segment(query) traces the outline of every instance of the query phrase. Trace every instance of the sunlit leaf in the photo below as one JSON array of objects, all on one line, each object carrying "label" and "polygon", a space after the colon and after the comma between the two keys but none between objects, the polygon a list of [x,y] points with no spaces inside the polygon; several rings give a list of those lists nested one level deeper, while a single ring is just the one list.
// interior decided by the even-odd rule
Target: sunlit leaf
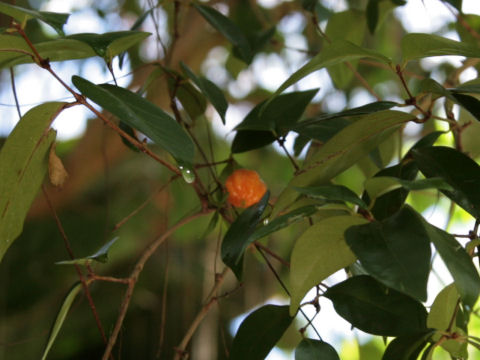
[{"label": "sunlit leaf", "polygon": [[61,265],[89,265],[92,261],[96,261],[102,263],[106,263],[108,260],[108,252],[110,248],[118,239],[118,237],[114,237],[113,239],[108,242],[93,254],[89,256],[82,258],[64,261],[56,262],[56,264]]},{"label": "sunlit leaf", "polygon": [[361,330],[375,335],[390,336],[398,336],[426,330],[426,325],[427,311],[421,303],[406,295],[393,289],[388,288],[371,277],[364,275],[360,275],[348,279],[328,289],[323,295],[332,301],[336,312],[355,327]]},{"label": "sunlit leaf", "polygon": [[221,256],[224,263],[231,268],[239,280],[242,278],[243,270],[243,258],[244,252],[247,247],[252,241],[252,235],[260,221],[263,213],[268,203],[269,196],[269,192],[267,191],[260,201],[244,210],[230,226],[223,240],[221,248]]},{"label": "sunlit leaf", "polygon": [[289,314],[287,306],[265,305],[251,313],[242,323],[235,336],[230,351],[230,360],[264,360],[268,354],[278,341],[290,325],[293,319]]},{"label": "sunlit leaf", "polygon": [[9,247],[22,231],[25,218],[30,207],[42,183],[48,168],[48,160],[50,147],[55,139],[56,132],[49,129],[52,122],[66,104],[62,102],[48,102],[33,108],[24,115],[10,134],[0,151],[0,261]]},{"label": "sunlit leaf", "polygon": [[50,331],[48,339],[41,359],[45,360],[58,334],[59,333],[73,302],[78,294],[82,288],[82,282],[78,282],[74,284],[67,294],[63,301],[62,305],[59,310],[53,325]]},{"label": "sunlit leaf", "polygon": [[87,80],[74,75],[71,80],[77,88],[87,97],[110,112],[129,125],[143,133],[170,153],[177,161],[187,164],[192,164],[194,153],[194,146],[192,141],[180,125],[171,117],[162,110],[152,103],[138,95],[126,89],[112,85],[105,84],[101,85],[96,85]]},{"label": "sunlit leaf", "polygon": [[427,233],[423,224],[423,219],[418,213],[408,206],[404,206],[399,212],[381,222],[376,221],[363,225],[354,226],[346,230],[345,235],[346,242],[368,273],[389,287],[410,295],[415,298],[425,302],[427,295],[426,287],[430,268],[431,251]]},{"label": "sunlit leaf", "polygon": [[310,289],[324,280],[329,276],[337,271],[350,265],[356,260],[356,256],[352,252],[345,242],[344,235],[345,230],[354,225],[364,224],[368,221],[360,217],[354,216],[335,216],[321,221],[308,228],[296,242],[291,254],[290,281],[291,302],[290,309],[290,313],[294,314],[304,296]]},{"label": "sunlit leaf", "polygon": [[329,344],[323,341],[306,338],[304,338],[296,348],[295,351],[295,360],[311,360],[315,359],[330,360],[340,360],[340,359],[335,349]]}]

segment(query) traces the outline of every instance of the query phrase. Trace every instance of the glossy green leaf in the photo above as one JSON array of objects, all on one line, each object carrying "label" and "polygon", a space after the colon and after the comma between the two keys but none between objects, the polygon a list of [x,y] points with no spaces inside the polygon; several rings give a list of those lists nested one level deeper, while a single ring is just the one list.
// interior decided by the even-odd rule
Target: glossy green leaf
[{"label": "glossy green leaf", "polygon": [[392,340],[388,345],[381,360],[416,360],[422,351],[428,343],[429,338],[433,335],[434,331],[432,330],[426,330],[414,333],[400,336]]},{"label": "glossy green leaf", "polygon": [[117,32],[111,32],[102,34],[90,33],[80,33],[67,36],[66,39],[73,39],[84,43],[90,46],[97,55],[109,61],[114,57],[140,42],[150,35],[150,33],[138,31],[119,31]]},{"label": "glossy green leaf", "polygon": [[427,178],[436,177],[440,177],[446,181],[454,190],[453,191],[441,190],[444,194],[476,218],[480,218],[480,166],[473,160],[466,155],[452,148],[440,146],[434,147],[427,147],[419,149],[415,149],[412,153],[415,160],[420,170]]},{"label": "glossy green leaf", "polygon": [[474,97],[460,93],[452,92],[452,95],[455,100],[459,104],[472,114],[476,119],[480,121],[480,101]]},{"label": "glossy green leaf", "polygon": [[49,129],[52,122],[66,104],[62,102],[49,102],[35,107],[26,113],[17,124],[6,140],[0,151],[0,262],[9,247],[22,231],[24,221],[28,211],[40,188],[48,168],[48,156],[50,147],[56,136],[56,132]]},{"label": "glossy green leaf", "polygon": [[[95,54],[89,46],[81,42],[75,40],[59,39],[48,41],[35,44],[36,49],[42,57],[52,62],[75,59],[81,59],[95,56]],[[33,63],[32,51],[25,41],[20,37],[9,35],[4,35],[0,34],[0,68],[5,68],[20,64]]]},{"label": "glossy green leaf", "polygon": [[180,125],[171,117],[162,110],[139,95],[125,89],[112,85],[105,84],[101,85],[96,85],[84,79],[73,75],[72,80],[73,84],[87,97],[129,125],[143,133],[168,152],[178,161],[186,165],[193,163],[194,149],[193,142]]},{"label": "glossy green leaf", "polygon": [[364,201],[359,198],[357,194],[345,186],[341,185],[323,185],[321,186],[316,186],[299,188],[295,188],[296,191],[311,198],[318,199],[324,199],[328,201],[337,201],[348,202],[359,206],[366,209],[367,207]]},{"label": "glossy green leaf", "polygon": [[242,278],[243,268],[243,258],[244,252],[247,247],[252,241],[252,235],[260,221],[263,213],[268,203],[269,196],[269,192],[267,191],[260,201],[244,210],[230,226],[223,240],[221,248],[221,256],[224,263],[231,268],[234,273],[239,280]]},{"label": "glossy green leaf", "polygon": [[[269,144],[275,140],[277,136],[283,136],[299,119],[315,95],[318,91],[318,88],[313,90],[293,92],[281,95],[269,102],[264,101],[259,104],[250,111],[245,118],[235,129],[237,132],[232,144],[232,153],[238,153],[248,151]],[[255,132],[258,132],[257,137],[251,134]]]},{"label": "glossy green leaf", "polygon": [[298,192],[294,190],[294,187],[303,187],[313,185],[320,185],[325,184],[334,177],[350,167],[363,157],[367,155],[387,138],[403,124],[413,119],[412,115],[396,111],[387,110],[352,118],[352,124],[347,126],[330,139],[317,153],[306,161],[298,175],[292,179],[287,187],[279,197],[274,209],[274,215],[282,211],[293,203],[299,196]]},{"label": "glossy green leaf", "polygon": [[394,177],[381,176],[377,177],[374,177],[367,180],[364,185],[367,192],[370,198],[373,199],[393,190],[401,187],[410,191],[431,189],[446,190],[452,190],[452,187],[441,178],[434,178],[414,180],[415,181],[401,179]]},{"label": "glossy green leaf", "polygon": [[82,282],[78,282],[71,287],[71,288],[64,299],[62,305],[59,310],[53,325],[50,331],[48,339],[41,359],[45,360],[60,330],[73,303],[77,295],[82,288]]},{"label": "glossy green leaf", "polygon": [[290,313],[294,314],[303,298],[310,289],[324,280],[337,271],[350,265],[356,260],[356,256],[352,252],[345,242],[344,235],[345,230],[354,225],[364,224],[368,221],[360,217],[354,216],[336,216],[320,221],[307,229],[296,242],[291,254],[290,283],[291,300]]},{"label": "glossy green leaf", "polygon": [[372,50],[360,47],[348,41],[340,40],[325,47],[319,54],[314,57],[306,64],[289,77],[276,91],[274,95],[275,96],[281,93],[286,89],[313,72],[329,66],[332,66],[344,62],[364,58],[372,58],[383,63],[390,64],[392,60]]},{"label": "glossy green leaf", "polygon": [[56,264],[61,265],[89,265],[91,262],[96,261],[102,263],[106,263],[108,260],[108,252],[110,248],[118,239],[118,237],[114,237],[113,239],[108,242],[93,254],[89,256],[82,258],[64,261],[56,262]]},{"label": "glossy green leaf", "polygon": [[360,275],[348,279],[328,289],[323,295],[332,301],[336,312],[355,327],[361,330],[375,335],[390,336],[398,336],[405,335],[426,330],[426,325],[427,311],[421,303],[402,293],[385,286],[371,277],[366,275]]},{"label": "glossy green leaf", "polygon": [[203,77],[199,77],[195,75],[191,69],[186,66],[182,61],[180,64],[185,75],[189,77],[200,90],[203,94],[210,102],[214,107],[220,116],[222,120],[223,124],[225,124],[225,117],[228,106],[228,103],[221,89],[211,81]]},{"label": "glossy green leaf", "polygon": [[273,233],[282,229],[296,222],[301,221],[310,216],[314,214],[318,209],[318,207],[314,205],[307,205],[294,210],[286,214],[282,215],[267,223],[262,226],[258,227],[256,231],[253,234],[249,242],[253,242]]},{"label": "glossy green leaf", "polygon": [[252,61],[253,55],[249,42],[239,27],[228,18],[216,10],[209,6],[193,3],[194,8],[218,31],[233,45],[237,48],[241,59],[248,64]]},{"label": "glossy green leaf", "polygon": [[429,237],[451,274],[455,282],[455,285],[461,297],[467,311],[471,311],[480,293],[480,278],[471,258],[464,249],[452,235],[424,221],[424,225]]},{"label": "glossy green leaf", "polygon": [[51,26],[60,36],[64,36],[63,27],[67,21],[70,14],[49,12],[37,11],[20,7],[3,2],[4,3],[0,3],[0,13],[6,14],[14,19],[20,24],[22,24],[29,20],[33,18],[37,19]]},{"label": "glossy green leaf", "polygon": [[408,206],[404,206],[399,212],[381,222],[375,221],[368,224],[351,227],[345,233],[346,242],[368,273],[389,287],[410,295],[415,298],[425,302],[427,295],[427,283],[430,267],[431,251],[427,233],[423,225],[424,220],[418,213]]},{"label": "glossy green leaf", "polygon": [[316,359],[329,360],[340,360],[340,359],[335,349],[329,344],[323,341],[306,338],[304,338],[296,348],[295,351],[295,360],[312,360]]},{"label": "glossy green leaf", "polygon": [[437,35],[420,33],[408,33],[402,40],[402,45],[403,59],[404,63],[416,59],[434,56],[454,55],[477,58],[480,57],[480,50],[478,47],[465,43],[441,37]]},{"label": "glossy green leaf", "polygon": [[293,319],[288,312],[288,306],[265,305],[251,313],[242,323],[235,336],[231,347],[229,360],[264,360],[267,355],[279,340],[290,325]]}]

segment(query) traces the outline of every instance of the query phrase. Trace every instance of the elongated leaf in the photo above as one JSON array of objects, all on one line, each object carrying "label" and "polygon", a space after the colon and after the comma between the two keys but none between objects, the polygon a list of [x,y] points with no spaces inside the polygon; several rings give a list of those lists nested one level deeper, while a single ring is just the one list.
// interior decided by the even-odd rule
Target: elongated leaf
[{"label": "elongated leaf", "polygon": [[63,27],[68,20],[69,14],[38,11],[28,9],[2,2],[0,5],[0,13],[2,13],[12,17],[14,19],[21,24],[33,18],[40,20],[51,26],[60,36],[64,36]]},{"label": "elongated leaf", "polygon": [[[74,59],[80,59],[95,56],[95,54],[89,46],[81,42],[75,40],[59,39],[48,41],[35,44],[36,49],[43,58],[48,58],[50,62]],[[4,35],[0,34],[0,68],[10,67],[18,64],[33,63],[33,53],[25,41],[20,37],[9,35]]]},{"label": "elongated leaf", "polygon": [[48,168],[48,158],[50,147],[56,136],[56,132],[49,129],[51,123],[62,109],[65,103],[61,102],[52,102],[40,105],[30,110],[23,116],[9,136],[0,151],[0,262],[9,247],[22,231],[25,218],[30,207],[42,183]]},{"label": "elongated leaf", "polygon": [[371,34],[374,34],[376,28],[378,23],[379,13],[379,1],[377,0],[368,0],[367,7],[366,6],[367,25],[369,30]]},{"label": "elongated leaf", "polygon": [[225,16],[216,10],[208,6],[198,4],[194,3],[193,5],[196,10],[216,29],[233,45],[237,48],[241,59],[248,64],[252,61],[253,55],[249,42],[238,26]]},{"label": "elongated leaf", "polygon": [[260,227],[255,231],[250,240],[250,242],[253,242],[282,229],[296,222],[303,220],[307,217],[313,215],[318,209],[318,207],[314,205],[308,205],[303,207],[296,209],[273,220],[274,221],[270,221],[265,225]]},{"label": "elongated leaf", "polygon": [[251,313],[242,323],[233,340],[229,360],[264,360],[265,358],[281,337],[290,325],[293,319],[288,312],[288,306],[265,305]]},{"label": "elongated leaf", "polygon": [[88,33],[80,33],[67,36],[66,39],[73,39],[84,43],[90,46],[97,55],[109,61],[117,55],[128,49],[132,46],[148,37],[150,33],[138,31],[120,31],[116,32],[111,32],[102,34]]},{"label": "elongated leaf", "polygon": [[426,147],[421,149],[417,149],[412,152],[415,160],[420,170],[427,178],[436,177],[440,177],[446,181],[454,190],[452,191],[442,190],[443,193],[476,218],[480,218],[480,166],[473,160],[464,154],[452,148],[437,146],[435,147]]},{"label": "elongated leaf", "polygon": [[75,299],[75,298],[82,288],[82,282],[78,282],[71,287],[71,288],[64,299],[61,307],[59,310],[53,325],[50,331],[48,339],[42,356],[42,360],[45,360],[64,322],[70,308]]},{"label": "elongated leaf", "polygon": [[329,66],[332,66],[347,61],[363,58],[372,58],[381,62],[390,64],[392,60],[372,50],[360,47],[350,42],[339,40],[324,48],[319,54],[314,57],[306,64],[289,77],[276,91],[274,95],[275,96],[281,93],[286,89],[313,72]]},{"label": "elongated leaf", "polygon": [[110,248],[118,239],[118,237],[115,237],[104,245],[92,255],[82,258],[64,261],[56,262],[56,264],[63,265],[75,265],[73,264],[82,265],[89,265],[92,261],[96,261],[102,263],[106,263],[108,259],[108,252]]},{"label": "elongated leaf", "polygon": [[423,190],[429,189],[448,190],[450,191],[454,189],[444,180],[438,177],[434,177],[426,179],[421,179],[412,181],[410,180],[405,180],[394,177],[380,176],[368,179],[365,183],[365,188],[368,193],[370,198],[376,198],[388,192],[401,187],[410,191]]},{"label": "elongated leaf", "polygon": [[75,75],[71,80],[77,88],[86,96],[99,105],[110,112],[129,125],[145,134],[156,143],[167,151],[178,161],[188,165],[192,163],[194,154],[194,146],[192,141],[180,125],[172,118],[162,110],[139,95],[125,89],[112,85],[105,84],[101,85],[96,85]]},{"label": "elongated leaf", "polygon": [[434,56],[455,55],[477,58],[480,57],[480,50],[478,47],[462,42],[456,41],[431,34],[415,33],[411,33],[404,36],[402,40],[402,45],[403,59],[404,63],[416,59]]},{"label": "elongated leaf", "polygon": [[430,337],[434,334],[434,330],[426,330],[418,332],[411,334],[403,335],[396,338],[389,343],[381,360],[417,360],[418,357],[427,344]]},{"label": "elongated leaf", "polygon": [[311,360],[315,359],[330,360],[340,360],[340,359],[335,349],[329,344],[323,341],[305,338],[300,343],[295,350],[295,360]]},{"label": "elongated leaf", "polygon": [[431,251],[427,233],[423,225],[424,219],[409,206],[404,206],[399,212],[381,222],[376,221],[365,225],[360,225],[349,228],[345,233],[346,242],[358,258],[365,269],[371,275],[386,285],[401,292],[408,294],[417,299],[425,301],[427,297],[426,287],[430,268]]},{"label": "elongated leaf", "polygon": [[311,198],[324,199],[328,201],[338,201],[349,202],[359,206],[366,209],[367,205],[353,191],[346,187],[342,185],[324,185],[320,186],[307,187],[299,188],[295,188],[298,192]]},{"label": "elongated leaf", "polygon": [[321,221],[308,228],[296,242],[291,254],[290,283],[291,300],[290,309],[290,313],[294,314],[297,310],[300,303],[303,298],[310,289],[321,282],[329,276],[337,271],[350,265],[356,260],[356,256],[352,252],[345,242],[344,235],[345,230],[354,225],[364,224],[368,221],[360,217],[354,216],[336,216]]},{"label": "elongated leaf", "polygon": [[274,209],[274,215],[282,211],[296,200],[299,194],[293,187],[303,187],[313,185],[321,185],[325,184],[334,177],[350,167],[363,157],[367,155],[403,124],[413,119],[412,115],[401,112],[388,110],[360,116],[352,120],[352,124],[344,128],[333,137],[311,158],[304,164],[303,168],[296,177],[292,179],[287,187],[279,197]]},{"label": "elongated leaf", "polygon": [[480,121],[480,101],[477,99],[475,97],[459,93],[453,92],[452,95],[456,102],[459,104],[472,114],[476,119]]},{"label": "elongated leaf", "polygon": [[434,245],[448,269],[454,279],[457,290],[461,297],[467,311],[471,311],[480,293],[480,278],[471,258],[464,249],[452,235],[424,221],[424,226],[430,239]]},{"label": "elongated leaf", "polygon": [[323,295],[331,300],[337,313],[354,326],[361,330],[375,335],[390,336],[398,336],[405,335],[426,330],[427,311],[421,303],[406,295],[393,289],[388,288],[371,277],[364,275],[360,275],[348,279],[328,289]]},{"label": "elongated leaf", "polygon": [[185,75],[189,77],[200,90],[203,94],[210,102],[214,107],[220,116],[222,120],[223,124],[225,124],[225,117],[228,106],[228,103],[221,89],[217,87],[214,83],[207,79],[203,77],[197,77],[190,68],[188,68],[182,61],[180,64]]},{"label": "elongated leaf", "polygon": [[244,210],[231,225],[224,237],[221,248],[221,254],[223,262],[232,269],[238,279],[241,279],[243,271],[243,258],[244,252],[247,247],[252,241],[252,235],[254,232],[268,203],[269,196],[269,192],[267,191],[260,201]]}]

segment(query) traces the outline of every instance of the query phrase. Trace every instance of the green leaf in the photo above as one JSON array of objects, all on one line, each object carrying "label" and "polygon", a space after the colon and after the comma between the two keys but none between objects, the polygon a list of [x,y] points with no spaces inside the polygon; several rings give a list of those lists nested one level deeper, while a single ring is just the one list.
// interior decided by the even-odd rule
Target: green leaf
[{"label": "green leaf", "polygon": [[448,269],[454,279],[457,290],[461,297],[467,311],[470,312],[473,308],[480,293],[480,278],[471,258],[464,249],[452,235],[424,221],[424,225],[429,237]]},{"label": "green leaf", "polygon": [[113,239],[108,242],[93,254],[89,256],[82,258],[65,261],[56,262],[56,264],[61,265],[75,265],[73,264],[82,265],[89,265],[92,261],[96,261],[102,263],[106,263],[108,260],[108,252],[110,248],[118,239],[118,237],[114,237]]},{"label": "green leaf", "polygon": [[453,190],[451,186],[447,183],[442,178],[436,177],[411,181],[412,180],[404,180],[396,177],[378,176],[366,180],[364,186],[370,198],[373,199],[393,190],[401,187],[407,190],[411,191],[431,189],[446,190]]},{"label": "green leaf", "polygon": [[476,119],[480,121],[480,101],[474,97],[467,95],[454,92],[452,92],[452,96],[456,101],[459,104],[472,114]]},{"label": "green leaf", "polygon": [[225,117],[228,106],[228,103],[221,89],[217,87],[214,83],[207,79],[203,77],[197,77],[190,68],[188,68],[182,61],[180,64],[185,75],[189,77],[200,90],[203,94],[210,102],[214,107],[220,116],[224,125],[225,123]]},{"label": "green leaf", "polygon": [[188,165],[193,162],[194,152],[194,145],[191,139],[179,124],[171,117],[162,110],[152,103],[138,95],[126,89],[112,85],[105,84],[101,85],[96,85],[87,80],[77,76],[72,76],[72,83],[87,97],[117,117],[122,121],[143,133],[168,152],[179,162]]},{"label": "green leaf", "polygon": [[411,60],[428,57],[435,56],[455,55],[476,58],[480,57],[480,49],[476,46],[461,42],[456,41],[431,34],[415,33],[408,33],[402,40],[402,44],[403,62],[406,63]]},{"label": "green leaf", "polygon": [[358,258],[367,272],[386,285],[401,292],[408,294],[417,299],[425,301],[427,297],[426,287],[430,268],[431,249],[426,230],[423,225],[424,220],[418,213],[408,206],[404,206],[399,212],[381,222],[375,221],[365,225],[352,226],[345,233],[345,238],[348,245]]},{"label": "green leaf", "polygon": [[[235,129],[237,132],[232,144],[232,153],[238,153],[248,151],[268,144],[272,142],[279,136],[285,135],[288,131],[299,119],[315,95],[318,91],[318,88],[313,90],[293,92],[281,95],[269,102],[263,101],[252,109],[245,118]],[[257,137],[251,136],[254,131],[258,132]]]},{"label": "green leaf", "polygon": [[295,360],[311,360],[315,359],[330,360],[340,360],[340,359],[335,349],[329,344],[323,341],[306,338],[304,338],[296,348],[295,351]]},{"label": "green leaf", "polygon": [[[75,59],[81,59],[95,56],[95,54],[89,46],[81,42],[75,40],[59,39],[48,41],[35,44],[36,49],[43,58],[52,62]],[[33,55],[32,51],[25,41],[20,37],[9,35],[4,35],[0,34],[0,68],[5,68],[20,64],[33,63]]]},{"label": "green leaf", "polygon": [[434,331],[432,330],[425,330],[416,333],[404,335],[398,337],[391,341],[388,345],[382,358],[382,360],[416,360],[428,342],[429,338],[433,335]]},{"label": "green leaf", "polygon": [[260,201],[244,210],[231,225],[224,237],[221,248],[221,254],[223,262],[230,267],[239,280],[242,278],[243,268],[243,258],[244,252],[247,247],[252,241],[252,235],[260,221],[263,213],[268,203],[269,196],[269,192],[267,191]]},{"label": "green leaf", "polygon": [[68,313],[75,298],[82,288],[82,283],[77,281],[71,288],[64,299],[61,307],[57,315],[49,334],[48,340],[46,345],[41,359],[45,360],[63,324]]},{"label": "green leaf", "polygon": [[334,177],[353,165],[359,160],[368,154],[386,139],[403,124],[413,119],[413,115],[407,114],[403,112],[387,110],[352,118],[352,124],[344,128],[323,145],[317,153],[306,161],[298,175],[291,180],[287,188],[280,195],[275,205],[274,211],[274,215],[282,211],[293,203],[298,197],[298,192],[294,190],[294,187],[303,187],[315,184],[320,185],[325,184]]},{"label": "green leaf", "polygon": [[80,33],[67,36],[66,39],[73,39],[84,43],[90,46],[97,55],[103,58],[108,62],[114,57],[118,55],[144,39],[150,35],[150,33],[138,31],[119,31],[117,32],[111,32],[102,34],[90,33]]},{"label": "green leaf", "polygon": [[374,34],[376,28],[378,23],[379,13],[379,0],[368,0],[367,7],[366,6],[367,25],[369,30],[371,34]]},{"label": "green leaf", "polygon": [[328,289],[323,295],[332,301],[336,312],[355,327],[370,334],[386,336],[400,336],[426,330],[426,324],[427,312],[423,305],[419,302],[408,296],[393,289],[388,288],[371,277],[366,275],[360,275],[348,279]]},{"label": "green leaf", "polygon": [[194,8],[218,31],[233,45],[237,48],[241,59],[248,64],[253,60],[253,54],[249,42],[238,26],[225,16],[216,10],[208,6],[193,3]]},{"label": "green leaf", "polygon": [[293,319],[288,312],[288,306],[265,305],[251,313],[242,323],[235,336],[231,347],[229,360],[264,360],[267,355],[279,340],[290,325]]},{"label": "green leaf", "polygon": [[52,122],[63,108],[65,102],[49,102],[35,107],[27,112],[21,119],[10,134],[0,151],[0,261],[11,244],[21,234],[26,215],[42,183],[48,168],[48,156],[50,147],[56,136],[56,132],[49,129]]},{"label": "green leaf", "polygon": [[480,218],[480,168],[478,164],[466,155],[452,148],[438,146],[433,147],[426,147],[412,151],[413,156],[421,172],[428,178],[435,177],[439,177],[445,180],[454,190],[453,191],[441,190],[444,194],[476,218]]},{"label": "green leaf", "polygon": [[13,5],[4,2],[0,4],[0,12],[9,16],[16,20],[19,24],[23,24],[27,21],[33,18],[40,20],[51,26],[60,36],[64,36],[63,27],[68,20],[69,14],[38,11],[28,9]]},{"label": "green leaf", "polygon": [[294,223],[302,220],[314,214],[318,209],[318,207],[314,205],[307,205],[294,210],[286,214],[280,216],[269,222],[265,225],[258,227],[256,231],[253,234],[249,242],[253,242],[282,229]]},{"label": "green leaf", "polygon": [[360,217],[354,216],[335,216],[321,221],[308,228],[297,240],[291,253],[290,284],[291,300],[290,313],[295,314],[302,299],[311,288],[318,284],[337,271],[350,265],[357,259],[345,242],[344,235],[345,230],[354,225],[364,224],[368,221]]},{"label": "green leaf", "polygon": [[383,63],[390,64],[392,60],[372,50],[360,47],[348,41],[343,40],[339,40],[325,47],[319,54],[314,57],[306,64],[289,77],[276,91],[272,98],[283,92],[286,89],[313,72],[329,66],[332,66],[344,62],[364,58],[372,58]]},{"label": "green leaf", "polygon": [[342,185],[323,185],[321,186],[317,186],[298,188],[293,188],[300,193],[314,199],[324,199],[328,201],[336,201],[349,202],[359,206],[364,209],[368,208],[364,201],[359,198],[358,195],[348,188]]}]

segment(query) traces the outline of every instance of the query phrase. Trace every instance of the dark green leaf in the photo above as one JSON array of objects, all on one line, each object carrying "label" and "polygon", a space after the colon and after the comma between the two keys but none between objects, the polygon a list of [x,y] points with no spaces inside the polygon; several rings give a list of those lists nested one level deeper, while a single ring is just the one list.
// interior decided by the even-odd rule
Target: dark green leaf
[{"label": "dark green leaf", "polygon": [[329,344],[323,341],[306,338],[304,338],[300,343],[295,350],[295,360],[312,360],[316,359],[327,360],[340,360],[340,359],[335,349]]},{"label": "dark green leaf", "polygon": [[327,142],[331,138],[341,130],[352,123],[350,121],[344,118],[329,118],[331,119],[319,120],[309,120],[303,121],[294,126],[292,130],[296,132],[302,136],[308,139],[313,139],[323,143]]},{"label": "dark green leaf", "polygon": [[453,91],[452,95],[455,99],[457,103],[458,103],[473,115],[476,119],[480,121],[480,101],[478,100],[474,97],[467,95],[454,92]]},{"label": "dark green leaf", "polygon": [[364,275],[360,275],[348,279],[328,289],[324,294],[328,298],[332,301],[336,312],[355,327],[361,330],[375,335],[390,336],[398,336],[426,330],[426,324],[427,312],[421,303],[408,296],[393,289],[388,288],[371,277]]},{"label": "dark green leaf", "polygon": [[431,241],[434,245],[455,281],[455,285],[461,297],[467,311],[471,311],[480,293],[480,278],[471,258],[463,248],[452,235],[424,221],[425,228]]},{"label": "dark green leaf", "polygon": [[27,112],[19,121],[1,148],[0,155],[0,261],[11,244],[21,234],[26,215],[40,188],[48,168],[48,156],[50,148],[56,136],[56,132],[48,127],[66,104],[62,102],[49,102],[35,107]]},{"label": "dark green leaf", "polygon": [[4,2],[0,4],[0,13],[2,13],[12,17],[14,19],[20,24],[22,24],[30,19],[34,18],[42,21],[51,26],[60,36],[64,36],[63,27],[68,20],[69,14],[38,11],[28,9],[13,5]]},{"label": "dark green leaf", "polygon": [[232,269],[238,279],[241,279],[243,271],[243,258],[244,252],[247,247],[252,241],[252,236],[268,203],[269,196],[269,192],[267,191],[260,201],[244,210],[230,226],[223,240],[221,248],[221,254],[223,262]]},{"label": "dark green leaf", "polygon": [[365,188],[370,198],[374,199],[395,189],[402,187],[410,191],[431,189],[446,190],[452,190],[452,187],[441,178],[435,178],[421,179],[413,181],[409,180],[404,180],[396,177],[376,176],[365,181]]},{"label": "dark green leaf", "polygon": [[456,8],[461,14],[462,10],[462,0],[441,0],[443,1],[450,4]]},{"label": "dark green leaf", "polygon": [[432,330],[424,330],[416,333],[403,335],[396,338],[389,343],[381,360],[416,360],[425,346],[427,345],[429,338],[433,335],[434,331]]},{"label": "dark green leaf", "polygon": [[427,297],[426,287],[430,268],[431,251],[427,233],[423,225],[424,219],[409,206],[404,206],[399,212],[381,222],[375,221],[365,225],[353,226],[344,233],[347,243],[358,258],[365,269],[373,276],[387,286],[410,295],[420,300],[425,301]]},{"label": "dark green leaf", "polygon": [[93,254],[89,256],[82,258],[64,261],[56,262],[56,264],[63,265],[75,265],[73,264],[82,265],[89,265],[92,261],[96,261],[102,263],[106,263],[108,260],[108,252],[110,248],[118,239],[118,237],[115,237],[103,246]]},{"label": "dark green leaf", "polygon": [[443,193],[476,218],[480,218],[480,168],[476,162],[464,154],[452,148],[436,146],[437,147],[427,147],[411,151],[420,170],[427,178],[434,177],[440,177],[453,187],[453,191],[442,190]]},{"label": "dark green leaf", "polygon": [[342,185],[320,185],[322,186],[317,186],[298,188],[293,188],[302,194],[312,198],[320,199],[324,199],[328,201],[338,201],[349,202],[359,206],[362,208],[366,209],[367,205],[358,197],[358,195],[348,188]]},{"label": "dark green leaf", "polygon": [[240,55],[240,58],[248,64],[250,63],[253,57],[249,42],[238,26],[225,16],[216,10],[208,6],[193,3],[194,8],[216,29],[233,45],[237,48]]},{"label": "dark green leaf", "polygon": [[182,61],[180,64],[185,75],[189,77],[200,90],[203,94],[211,103],[217,111],[220,116],[222,120],[223,124],[225,124],[225,117],[228,106],[228,103],[221,89],[217,87],[214,83],[207,79],[203,77],[197,77],[190,68],[188,68]]},{"label": "dark green leaf", "polygon": [[[134,138],[138,140],[134,130],[132,127],[122,121],[120,121],[119,124],[119,128],[126,132],[129,135]],[[128,147],[130,149],[135,152],[139,152],[140,150],[135,146],[124,138],[125,137],[120,137],[124,145]]]},{"label": "dark green leaf", "polygon": [[374,34],[378,22],[379,14],[379,1],[377,0],[368,0],[367,7],[366,6],[367,25],[369,30],[371,34]]},{"label": "dark green leaf", "polygon": [[269,222],[265,225],[258,228],[253,234],[249,242],[253,242],[262,238],[272,233],[282,229],[294,223],[302,220],[309,216],[313,215],[318,209],[316,205],[309,205],[294,210],[286,214],[280,216]]},{"label": "dark green leaf", "polygon": [[188,166],[193,161],[194,151],[194,146],[192,141],[180,125],[172,118],[162,110],[139,95],[125,89],[112,85],[105,84],[101,85],[96,85],[75,75],[71,80],[74,84],[83,94],[102,107],[116,116],[127,124],[140,131],[150,138],[156,143],[164,148],[178,161]]},{"label": "dark green leaf", "polygon": [[316,5],[318,1],[319,0],[301,0],[302,7],[306,10],[312,12],[315,10]]},{"label": "dark green leaf", "polygon": [[251,313],[241,324],[233,340],[229,360],[264,360],[267,355],[279,340],[290,325],[293,319],[289,314],[287,306],[265,305]]},{"label": "dark green leaf", "polygon": [[233,140],[231,149],[232,153],[240,153],[260,148],[273,143],[276,139],[272,132],[268,131],[246,130],[239,130],[236,134],[234,140]]},{"label": "dark green leaf", "polygon": [[54,324],[53,324],[49,334],[48,340],[46,345],[41,359],[45,360],[62,326],[75,298],[82,288],[82,282],[78,282],[74,284],[67,294],[63,301],[62,305],[56,317]]},{"label": "dark green leaf", "polygon": [[407,0],[391,0],[392,3],[396,5],[401,6],[405,5],[407,2]]}]

